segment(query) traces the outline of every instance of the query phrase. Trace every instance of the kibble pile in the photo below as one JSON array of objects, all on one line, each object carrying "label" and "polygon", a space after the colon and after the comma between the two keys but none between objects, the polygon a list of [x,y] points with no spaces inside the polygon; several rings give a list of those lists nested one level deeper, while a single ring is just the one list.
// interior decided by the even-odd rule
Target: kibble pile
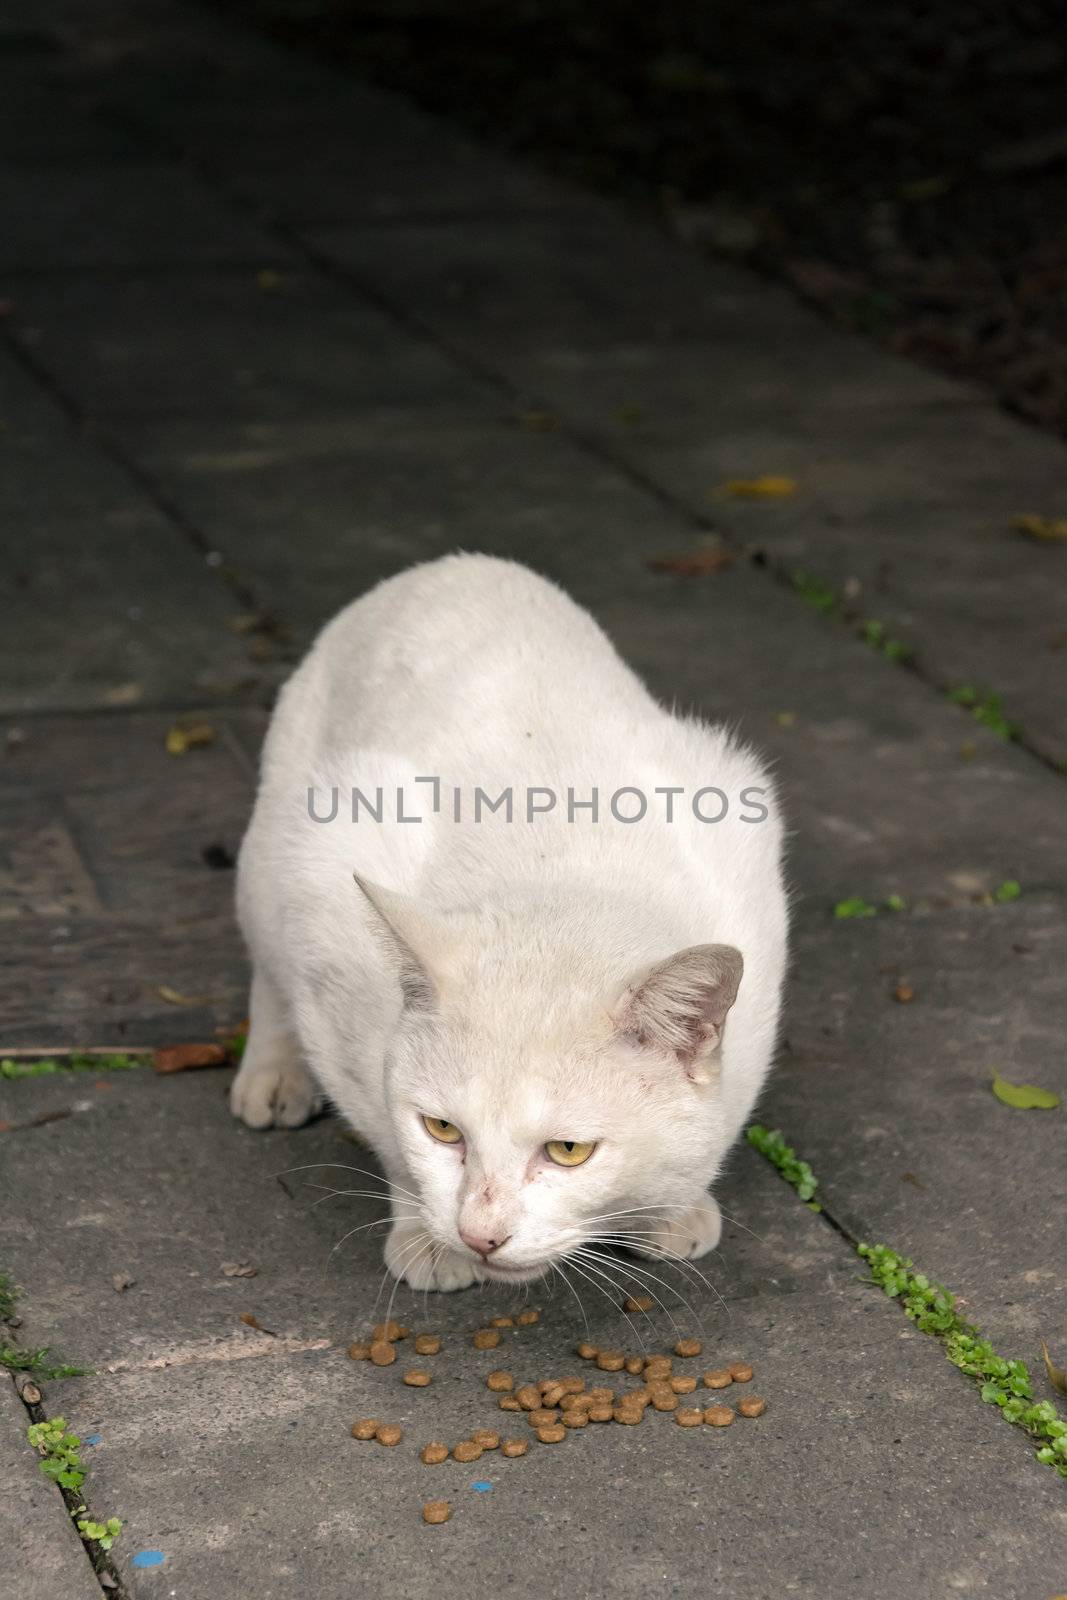
[{"label": "kibble pile", "polygon": [[[508,1369],[490,1371],[485,1381],[500,1410],[524,1421],[540,1444],[559,1444],[573,1431],[595,1424],[641,1425],[648,1411],[673,1412],[675,1424],[689,1428],[704,1426],[719,1429],[732,1425],[736,1415],[756,1419],[767,1409],[765,1399],[746,1393],[733,1408],[721,1401],[703,1406],[698,1389],[723,1390],[752,1382],[754,1371],[750,1364],[739,1362],[699,1373],[674,1371],[674,1357],[690,1362],[704,1354],[698,1339],[679,1338],[671,1354],[632,1355],[582,1342],[576,1348],[576,1355],[602,1372],[624,1374],[641,1380],[637,1385],[621,1388],[592,1384],[577,1375],[518,1382]],[[502,1457],[517,1458],[527,1454],[530,1436],[504,1438],[493,1428],[479,1428],[451,1446],[440,1440],[423,1444],[419,1459],[429,1467],[452,1459],[461,1463],[475,1463],[485,1452],[498,1451]],[[411,1337],[410,1330],[391,1320],[376,1326],[369,1341],[350,1344],[347,1355],[385,1368],[397,1361],[397,1345]],[[472,1346],[480,1352],[497,1348],[502,1329],[529,1326],[539,1321],[540,1312],[530,1309],[513,1316],[499,1316],[473,1333]],[[376,1418],[362,1418],[351,1424],[353,1438],[396,1446],[404,1439],[401,1426]],[[425,1502],[421,1515],[428,1525],[449,1521],[453,1510],[447,1500]],[[414,1353],[423,1357],[439,1354],[443,1341],[436,1334],[418,1334],[413,1341]],[[403,1384],[421,1389],[432,1385],[432,1370],[422,1365],[404,1371]],[[622,1307],[628,1313],[650,1311],[652,1302],[642,1297],[629,1297]]]}]

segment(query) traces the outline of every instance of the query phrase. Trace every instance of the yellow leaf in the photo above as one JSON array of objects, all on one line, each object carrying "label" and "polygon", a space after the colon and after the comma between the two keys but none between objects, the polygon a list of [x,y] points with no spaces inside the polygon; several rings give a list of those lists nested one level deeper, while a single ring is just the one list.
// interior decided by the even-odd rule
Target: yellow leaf
[{"label": "yellow leaf", "polygon": [[1041,1339],[1041,1346],[1045,1367],[1049,1382],[1054,1389],[1061,1394],[1067,1396],[1067,1373],[1053,1365],[1045,1341]]},{"label": "yellow leaf", "polygon": [[218,1002],[222,996],[208,994],[198,995],[185,994],[167,985],[160,985],[157,991],[160,997],[169,1004],[180,1006],[196,1006]]},{"label": "yellow leaf", "polygon": [[185,754],[188,750],[209,745],[214,741],[214,730],[210,725],[202,724],[186,726],[177,723],[167,733],[165,743],[166,751],[175,757]]},{"label": "yellow leaf", "polygon": [[795,494],[798,486],[796,480],[783,476],[766,475],[753,479],[741,479],[729,480],[723,487],[725,493],[733,498],[762,499],[786,498]]},{"label": "yellow leaf", "polygon": [[1020,514],[1012,519],[1012,527],[1017,531],[1035,540],[1042,542],[1051,542],[1067,540],[1067,518],[1052,518],[1035,514]]}]

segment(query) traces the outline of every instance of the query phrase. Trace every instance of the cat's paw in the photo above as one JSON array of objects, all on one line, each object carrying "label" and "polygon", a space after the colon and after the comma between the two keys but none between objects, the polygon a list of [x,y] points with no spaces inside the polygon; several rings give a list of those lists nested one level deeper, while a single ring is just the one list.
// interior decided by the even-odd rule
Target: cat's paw
[{"label": "cat's paw", "polygon": [[393,1225],[385,1247],[384,1256],[387,1267],[392,1274],[415,1290],[431,1290],[446,1292],[467,1288],[478,1279],[477,1264],[456,1252],[441,1247],[418,1223],[398,1222]]},{"label": "cat's paw", "polygon": [[247,1052],[231,1087],[230,1105],[232,1113],[252,1128],[299,1127],[322,1109],[323,1100],[312,1077],[299,1058],[291,1054],[251,1055]]},{"label": "cat's paw", "polygon": [[709,1195],[700,1205],[667,1222],[659,1224],[649,1235],[647,1247],[637,1247],[637,1253],[650,1257],[691,1260],[699,1258],[717,1246],[722,1233],[722,1220],[718,1203]]}]

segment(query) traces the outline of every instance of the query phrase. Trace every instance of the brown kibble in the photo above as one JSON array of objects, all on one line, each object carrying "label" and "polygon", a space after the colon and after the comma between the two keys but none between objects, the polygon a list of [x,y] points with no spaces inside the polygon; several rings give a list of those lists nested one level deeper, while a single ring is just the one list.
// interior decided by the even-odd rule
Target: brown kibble
[{"label": "brown kibble", "polygon": [[557,1407],[565,1392],[562,1385],[556,1381],[541,1389],[542,1406],[549,1408]]},{"label": "brown kibble", "polygon": [[462,1463],[471,1463],[479,1459],[483,1453],[482,1447],[473,1440],[465,1440],[456,1444],[452,1451],[452,1455],[455,1460]]},{"label": "brown kibble", "polygon": [[554,1443],[561,1442],[565,1439],[567,1430],[560,1424],[552,1424],[538,1429],[538,1439],[544,1443]]},{"label": "brown kibble", "polygon": [[679,1403],[679,1397],[670,1387],[658,1388],[651,1394],[651,1403],[656,1410],[662,1412],[675,1410]]},{"label": "brown kibble", "polygon": [[491,1451],[497,1449],[500,1443],[499,1434],[494,1430],[486,1428],[478,1428],[471,1433],[471,1440],[481,1446],[483,1450]]},{"label": "brown kibble", "polygon": [[669,1386],[673,1392],[680,1395],[691,1393],[697,1388],[697,1380],[695,1376],[687,1375],[674,1375],[669,1380]]},{"label": "brown kibble", "polygon": [[541,1393],[539,1387],[532,1384],[524,1384],[515,1393],[515,1397],[523,1410],[532,1411],[540,1407],[541,1403]]},{"label": "brown kibble", "polygon": [[643,1409],[620,1402],[614,1406],[612,1413],[613,1421],[625,1425],[637,1425],[643,1421]]},{"label": "brown kibble", "polygon": [[527,1310],[520,1313],[516,1316],[515,1321],[518,1326],[527,1326],[532,1325],[538,1322],[540,1318],[540,1310]]},{"label": "brown kibble", "polygon": [[894,990],[894,999],[900,1003],[910,1003],[915,997],[915,991],[908,983],[899,983]]},{"label": "brown kibble", "polygon": [[375,1326],[372,1336],[373,1340],[393,1342],[408,1337],[409,1330],[392,1320]]},{"label": "brown kibble", "polygon": [[695,1339],[679,1339],[674,1348],[675,1354],[681,1357],[694,1357],[702,1354],[702,1343]]},{"label": "brown kibble", "polygon": [[703,1419],[706,1424],[717,1427],[722,1427],[730,1425],[734,1418],[734,1412],[728,1407],[721,1405],[715,1405],[706,1409],[703,1414]]},{"label": "brown kibble", "polygon": [[625,1364],[625,1370],[632,1375],[638,1375],[642,1373],[644,1369],[644,1358],[637,1356],[627,1357]]},{"label": "brown kibble", "polygon": [[424,1387],[430,1385],[433,1376],[428,1371],[421,1369],[411,1369],[404,1373],[403,1381],[406,1385],[414,1387]]},{"label": "brown kibble", "polygon": [[742,1399],[738,1404],[738,1411],[742,1416],[752,1418],[762,1415],[766,1408],[766,1403],[763,1398],[755,1396],[749,1396]]},{"label": "brown kibble", "polygon": [[493,1349],[500,1343],[500,1334],[496,1329],[487,1327],[478,1330],[474,1333],[472,1342],[475,1348],[481,1350]]},{"label": "brown kibble", "polygon": [[353,1342],[347,1349],[348,1358],[355,1360],[366,1360],[370,1357],[371,1347],[369,1343],[363,1342]]},{"label": "brown kibble", "polygon": [[589,1407],[587,1415],[590,1422],[605,1423],[613,1420],[613,1407],[611,1403],[605,1402],[597,1402]]},{"label": "brown kibble", "polygon": [[562,1424],[568,1428],[584,1428],[589,1420],[586,1408],[578,1407],[565,1412],[562,1417]]},{"label": "brown kibble", "polygon": [[583,1360],[591,1360],[595,1359],[598,1353],[598,1347],[588,1342],[584,1341],[577,1345],[576,1352]]},{"label": "brown kibble", "polygon": [[559,1420],[559,1412],[554,1409],[539,1408],[528,1413],[527,1420],[532,1427],[539,1428],[556,1424]]},{"label": "brown kibble", "polygon": [[698,1407],[682,1407],[675,1411],[674,1420],[679,1426],[690,1427],[701,1425],[704,1419],[704,1412]]},{"label": "brown kibble", "polygon": [[671,1373],[673,1364],[671,1358],[667,1356],[659,1355],[646,1358],[644,1368],[646,1377],[650,1379],[657,1378],[667,1378]]},{"label": "brown kibble", "polygon": [[403,1437],[403,1429],[397,1424],[381,1424],[377,1430],[375,1436],[379,1443],[386,1446],[394,1446],[400,1443]]},{"label": "brown kibble", "polygon": [[448,1458],[449,1452],[448,1446],[442,1442],[432,1441],[423,1447],[420,1456],[423,1463],[432,1465],[442,1463]]},{"label": "brown kibble", "polygon": [[515,1458],[525,1455],[528,1450],[528,1441],[524,1439],[506,1439],[501,1446],[501,1455],[510,1458]]},{"label": "brown kibble", "polygon": [[586,1391],[586,1397],[592,1404],[614,1404],[614,1390],[607,1387],[596,1387]]},{"label": "brown kibble", "polygon": [[422,1513],[424,1522],[433,1525],[443,1524],[450,1519],[452,1512],[450,1502],[443,1500],[435,1500],[424,1504]]},{"label": "brown kibble", "polygon": [[585,1391],[585,1381],[579,1377],[575,1376],[568,1376],[559,1380],[559,1384],[565,1394],[579,1394]]},{"label": "brown kibble", "polygon": [[354,1438],[361,1440],[370,1440],[374,1438],[380,1425],[380,1420],[375,1418],[360,1419],[352,1424],[351,1433]]},{"label": "brown kibble", "polygon": [[703,1377],[704,1386],[714,1389],[720,1389],[729,1386],[733,1381],[730,1371],[723,1369],[714,1369],[705,1373]]},{"label": "brown kibble", "polygon": [[746,1363],[733,1363],[729,1368],[729,1373],[731,1377],[735,1382],[742,1383],[748,1382],[752,1380],[754,1373],[752,1366]]},{"label": "brown kibble", "polygon": [[584,1394],[571,1393],[563,1396],[559,1404],[563,1412],[586,1409],[590,1403],[588,1396]]},{"label": "brown kibble", "polygon": [[611,1351],[599,1351],[596,1357],[596,1365],[600,1370],[609,1371],[621,1371],[625,1365],[625,1356],[623,1352]]},{"label": "brown kibble", "polygon": [[515,1325],[514,1318],[510,1316],[499,1316],[491,1319],[489,1326],[496,1329],[509,1328]]},{"label": "brown kibble", "polygon": [[420,1355],[436,1355],[441,1351],[442,1341],[439,1336],[428,1334],[421,1334],[415,1337],[414,1346],[415,1352]]},{"label": "brown kibble", "polygon": [[383,1340],[376,1340],[370,1346],[370,1359],[376,1366],[386,1366],[396,1361],[396,1351],[393,1343]]},{"label": "brown kibble", "polygon": [[499,1399],[498,1403],[499,1409],[512,1412],[516,1412],[522,1409],[517,1399],[512,1394],[505,1394]]},{"label": "brown kibble", "polygon": [[510,1392],[514,1386],[514,1381],[511,1373],[503,1370],[496,1370],[487,1375],[486,1384],[489,1389],[495,1392]]},{"label": "brown kibble", "polygon": [[654,1302],[650,1296],[641,1296],[628,1296],[623,1303],[623,1311],[631,1314],[638,1313],[645,1313],[651,1311]]}]

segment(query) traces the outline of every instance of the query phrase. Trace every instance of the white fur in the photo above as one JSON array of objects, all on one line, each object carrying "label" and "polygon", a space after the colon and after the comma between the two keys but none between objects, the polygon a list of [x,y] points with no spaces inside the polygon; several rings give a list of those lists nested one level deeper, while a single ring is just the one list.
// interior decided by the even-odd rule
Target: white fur
[{"label": "white fur", "polygon": [[[414,568],[382,584],[343,610],[325,629],[282,693],[266,740],[258,798],[239,861],[238,911],[254,966],[249,1044],[232,1092],[233,1111],[254,1127],[298,1124],[327,1096],[375,1149],[391,1184],[395,1221],[385,1253],[390,1269],[418,1287],[457,1288],[478,1278],[521,1279],[596,1236],[635,1229],[647,1253],[697,1256],[718,1243],[720,1220],[707,1188],[752,1107],[772,1060],[784,967],[787,920],[780,865],[782,830],[771,783],[754,754],[720,729],[664,711],[623,663],[592,618],[554,586],[513,562],[462,554]],[[713,944],[740,951],[745,970],[724,1027],[711,1023],[688,1055],[675,1046],[707,998],[692,987],[718,960],[691,948]],[[388,819],[398,783],[422,823],[349,821],[348,792],[384,787]],[[644,822],[624,826],[607,815],[607,798],[624,784],[642,789],[651,803]],[[688,799],[707,784],[727,792],[732,809],[717,825],[694,820]],[[517,815],[469,820],[475,787],[493,796],[512,785]],[[543,1149],[553,1138],[598,1142],[584,1166],[557,1167]],[[520,800],[527,785],[555,788],[561,805],[528,824]],[[341,790],[338,819],[322,825],[308,818],[307,790],[314,785],[321,810],[333,785]],[[595,785],[601,793],[601,820],[566,816],[566,790],[585,800]],[[738,795],[748,786],[763,790],[768,820],[741,822]],[[433,1141],[422,1116],[445,1118],[464,1132],[458,1146]],[[461,1241],[459,1231],[508,1242],[484,1260]],[[655,788],[684,786],[670,826]],[[442,778],[441,814],[432,815],[430,789],[414,777]],[[452,787],[464,794],[464,821],[452,820]],[[707,672],[714,673],[714,616],[709,616]]]}]

